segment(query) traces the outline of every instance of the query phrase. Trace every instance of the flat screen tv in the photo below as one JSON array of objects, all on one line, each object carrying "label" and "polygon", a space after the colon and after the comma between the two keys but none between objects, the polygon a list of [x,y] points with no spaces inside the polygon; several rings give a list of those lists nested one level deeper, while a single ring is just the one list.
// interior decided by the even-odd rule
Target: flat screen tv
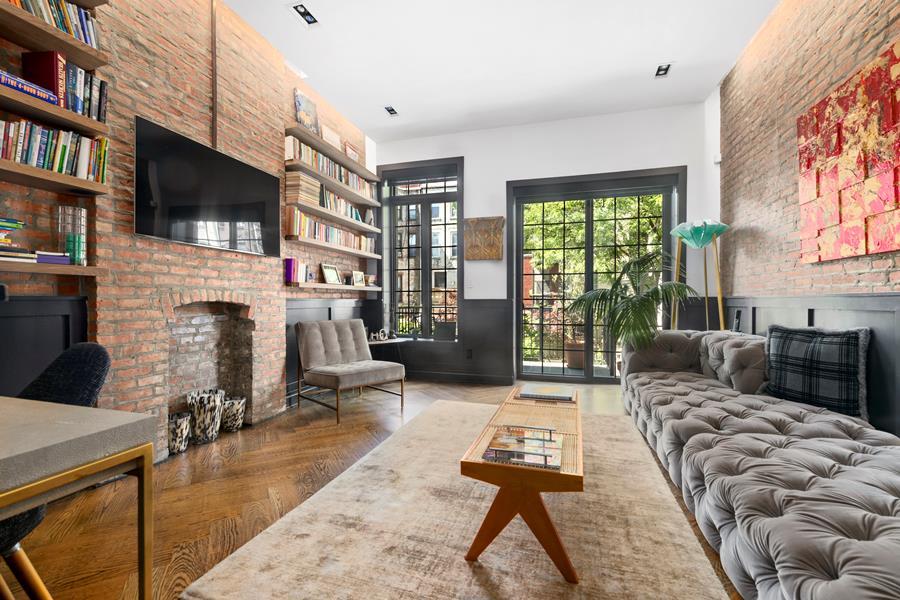
[{"label": "flat screen tv", "polygon": [[280,207],[280,183],[278,178],[138,116],[135,123],[135,233],[185,243],[242,252],[279,257]]}]

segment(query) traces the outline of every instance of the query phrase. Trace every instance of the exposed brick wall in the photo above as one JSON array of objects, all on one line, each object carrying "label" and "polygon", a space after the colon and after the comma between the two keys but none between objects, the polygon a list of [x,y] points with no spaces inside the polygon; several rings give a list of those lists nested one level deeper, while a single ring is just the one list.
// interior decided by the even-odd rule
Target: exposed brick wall
[{"label": "exposed brick wall", "polygon": [[[281,259],[260,257],[165,242],[133,235],[133,125],[136,114],[204,143],[211,143],[212,66],[210,0],[117,0],[98,9],[101,45],[111,55],[111,63],[98,72],[111,83],[108,117],[111,142],[109,181],[114,193],[94,200],[81,200],[0,183],[0,212],[23,217],[31,226],[23,240],[41,249],[50,247],[51,210],[60,202],[84,202],[96,227],[89,234],[89,262],[110,269],[110,274],[93,281],[62,277],[1,275],[14,294],[85,293],[90,299],[90,336],[107,347],[114,361],[99,406],[158,414],[162,440],[170,401],[170,339],[169,316],[173,306],[195,302],[228,302],[238,297],[252,298],[254,327],[252,349],[253,388],[246,418],[254,423],[284,409],[285,298],[313,295],[283,287]],[[282,55],[220,1],[218,23],[218,150],[283,178],[283,130],[292,113],[292,89],[299,86],[318,102],[319,116],[363,151],[364,135],[286,67]],[[282,256],[298,256],[314,262],[331,262],[346,270],[361,268],[362,262],[342,254],[312,252],[297,243],[282,242]],[[14,72],[18,49],[0,46],[0,56]],[[319,296],[359,297],[358,292],[315,293]]]},{"label": "exposed brick wall", "polygon": [[723,239],[723,284],[726,295],[803,295],[900,291],[900,257],[897,253],[869,256],[815,264],[801,264],[800,257],[796,118],[886,48],[888,44],[900,36],[900,5],[894,0],[783,0],[743,53],[721,85],[722,220],[734,227]]}]

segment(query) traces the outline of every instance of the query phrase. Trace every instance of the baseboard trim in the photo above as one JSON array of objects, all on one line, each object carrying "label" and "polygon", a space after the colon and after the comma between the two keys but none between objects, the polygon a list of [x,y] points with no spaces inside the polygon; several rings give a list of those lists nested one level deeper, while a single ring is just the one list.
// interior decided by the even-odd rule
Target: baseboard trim
[{"label": "baseboard trim", "polygon": [[456,372],[412,371],[407,370],[407,379],[424,380],[452,383],[470,383],[494,385],[511,385],[516,381],[514,376],[460,373]]}]

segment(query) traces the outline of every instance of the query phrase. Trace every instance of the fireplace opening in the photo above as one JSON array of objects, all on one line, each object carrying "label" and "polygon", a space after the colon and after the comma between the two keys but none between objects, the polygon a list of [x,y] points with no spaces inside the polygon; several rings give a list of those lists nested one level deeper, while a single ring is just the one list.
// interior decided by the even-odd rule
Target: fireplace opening
[{"label": "fireplace opening", "polygon": [[192,390],[213,388],[225,390],[227,395],[247,397],[248,406],[252,401],[253,377],[253,353],[252,349],[254,324],[253,320],[241,317],[241,305],[224,302],[195,302],[174,308],[174,318],[169,321],[170,338],[169,345],[169,414],[187,410],[186,394]]}]

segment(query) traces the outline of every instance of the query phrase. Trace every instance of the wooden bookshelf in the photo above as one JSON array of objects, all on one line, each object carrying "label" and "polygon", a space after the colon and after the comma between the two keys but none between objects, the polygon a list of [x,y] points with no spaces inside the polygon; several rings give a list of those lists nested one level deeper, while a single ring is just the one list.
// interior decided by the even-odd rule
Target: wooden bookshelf
[{"label": "wooden bookshelf", "polygon": [[311,132],[300,124],[295,124],[286,128],[286,135],[294,137],[331,159],[335,162],[360,176],[370,182],[379,182],[379,177],[343,153],[340,149],[336,148],[319,136]]},{"label": "wooden bookshelf", "polygon": [[13,89],[0,85],[0,109],[43,122],[63,129],[70,130],[92,137],[108,134],[108,126],[104,123],[87,117],[53,104],[48,103]]},{"label": "wooden bookshelf", "polygon": [[302,244],[319,248],[330,251],[343,253],[361,257],[378,260],[382,259],[381,255],[357,249],[329,243],[301,236],[288,235],[284,238],[289,241],[294,241]]},{"label": "wooden bookshelf", "polygon": [[381,207],[380,203],[376,200],[368,198],[341,182],[329,176],[319,173],[316,169],[311,166],[296,160],[284,162],[286,171],[300,171],[312,177],[320,182],[327,189],[347,200],[359,204],[375,207]]},{"label": "wooden bookshelf", "polygon": [[33,263],[3,260],[0,257],[0,272],[35,273],[41,274],[95,277],[102,276],[108,274],[108,269],[94,266],[64,265],[39,263]]},{"label": "wooden bookshelf", "polygon": [[294,289],[306,289],[321,290],[340,291],[363,292],[379,292],[383,289],[379,286],[356,286],[340,284],[331,284],[315,282],[295,282],[297,283],[285,284],[288,287]]},{"label": "wooden bookshelf", "polygon": [[349,228],[368,233],[380,234],[381,230],[377,227],[340,214],[321,206],[309,204],[301,202],[291,202],[287,204],[296,207],[303,212],[319,216],[335,222]]},{"label": "wooden bookshelf", "polygon": [[0,159],[0,180],[30,187],[38,188],[65,194],[80,195],[99,195],[108,194],[110,190],[107,185],[76,177],[18,163],[8,160]]},{"label": "wooden bookshelf", "polygon": [[20,46],[35,51],[46,51],[55,50],[65,54],[67,60],[84,69],[93,70],[108,63],[108,56],[105,52],[95,49],[22,9],[9,2],[0,2],[0,36]]}]

